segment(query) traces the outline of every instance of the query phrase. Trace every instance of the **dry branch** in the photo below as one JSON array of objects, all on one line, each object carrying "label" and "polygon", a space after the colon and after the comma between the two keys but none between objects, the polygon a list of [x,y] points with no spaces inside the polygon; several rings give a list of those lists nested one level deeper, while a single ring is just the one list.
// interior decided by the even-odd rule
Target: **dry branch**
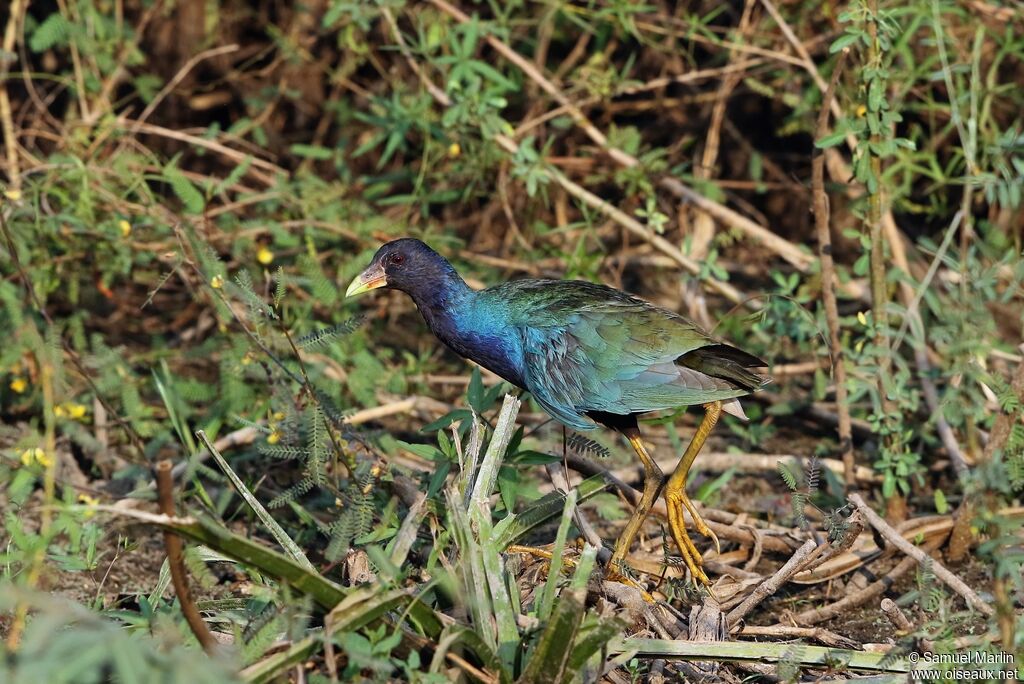
[{"label": "dry branch", "polygon": [[811,538],[805,542],[776,573],[756,587],[753,593],[729,613],[727,621],[731,624],[736,624],[754,608],[767,598],[772,595],[795,574],[808,556],[817,548],[817,543]]},{"label": "dry branch", "polygon": [[[845,484],[847,488],[853,487],[855,479],[855,465],[846,371],[840,331],[838,308],[835,291],[837,280],[832,254],[829,201],[824,186],[825,151],[817,151],[812,163],[813,209],[821,263],[822,294],[829,332],[831,359],[835,380],[840,447],[845,471]],[[843,66],[850,50],[845,48],[840,55],[825,93],[817,121],[815,137],[820,140],[825,136],[828,126],[828,113]]]},{"label": "dry branch", "polygon": [[[215,650],[217,643],[199,612],[193,599],[189,587],[182,549],[183,545],[180,537],[174,532],[167,530],[164,534],[164,540],[172,581],[181,610],[194,635],[207,653],[211,653]],[[161,513],[169,518],[175,518],[175,509],[173,488],[172,467],[170,460],[161,460],[156,467],[156,474],[159,504]]]},{"label": "dry branch", "polygon": [[857,492],[850,495],[850,500],[865,517],[870,525],[876,529],[886,541],[892,544],[905,554],[922,564],[929,563],[934,574],[951,588],[963,597],[970,606],[978,610],[987,616],[991,616],[995,614],[994,608],[979,597],[977,593],[947,569],[938,561],[930,557],[920,548],[907,541],[902,535],[870,508]]}]

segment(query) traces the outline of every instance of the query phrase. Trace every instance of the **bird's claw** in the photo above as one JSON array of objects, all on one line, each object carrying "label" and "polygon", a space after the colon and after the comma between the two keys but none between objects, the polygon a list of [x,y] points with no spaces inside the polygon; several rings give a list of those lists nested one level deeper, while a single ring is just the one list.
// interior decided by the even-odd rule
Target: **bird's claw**
[{"label": "bird's claw", "polygon": [[684,507],[690,513],[697,531],[713,540],[717,551],[721,549],[717,537],[706,524],[685,493],[666,492],[666,499],[670,528],[674,539],[680,551],[682,558],[695,582],[707,586],[711,583],[702,568],[703,557],[690,538],[688,532],[683,511]]}]

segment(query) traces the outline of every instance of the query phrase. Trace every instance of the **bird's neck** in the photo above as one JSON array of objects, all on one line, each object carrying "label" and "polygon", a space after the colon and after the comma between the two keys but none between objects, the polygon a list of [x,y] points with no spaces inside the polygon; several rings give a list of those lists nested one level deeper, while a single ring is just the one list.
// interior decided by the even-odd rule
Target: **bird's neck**
[{"label": "bird's neck", "polygon": [[471,289],[456,273],[452,277],[437,281],[434,288],[418,291],[413,298],[433,334],[454,352],[479,364],[519,387],[525,387],[523,376],[523,351],[518,338],[510,327],[504,310],[482,299],[480,293]]},{"label": "bird's neck", "polygon": [[433,281],[430,286],[417,288],[410,294],[432,332],[444,342],[450,344],[450,340],[457,335],[457,320],[471,302],[475,293],[455,271]]}]

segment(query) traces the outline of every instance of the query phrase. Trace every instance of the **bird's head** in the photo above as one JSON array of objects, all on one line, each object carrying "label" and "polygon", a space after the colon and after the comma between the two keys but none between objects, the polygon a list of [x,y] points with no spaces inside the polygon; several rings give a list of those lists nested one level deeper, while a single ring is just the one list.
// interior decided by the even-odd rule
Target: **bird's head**
[{"label": "bird's head", "polygon": [[413,238],[403,238],[386,243],[380,247],[368,267],[352,281],[346,292],[346,297],[351,297],[374,289],[383,287],[401,290],[409,294],[414,294],[438,287],[454,274],[454,270],[444,258],[421,241]]}]

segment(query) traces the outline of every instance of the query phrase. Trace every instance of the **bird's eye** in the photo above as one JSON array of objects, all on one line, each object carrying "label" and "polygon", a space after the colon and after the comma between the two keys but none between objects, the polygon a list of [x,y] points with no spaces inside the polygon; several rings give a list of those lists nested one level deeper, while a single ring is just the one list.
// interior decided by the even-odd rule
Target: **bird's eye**
[{"label": "bird's eye", "polygon": [[402,254],[396,254],[398,253],[392,255],[390,259],[390,263],[394,265],[400,265],[404,262],[405,258]]}]

